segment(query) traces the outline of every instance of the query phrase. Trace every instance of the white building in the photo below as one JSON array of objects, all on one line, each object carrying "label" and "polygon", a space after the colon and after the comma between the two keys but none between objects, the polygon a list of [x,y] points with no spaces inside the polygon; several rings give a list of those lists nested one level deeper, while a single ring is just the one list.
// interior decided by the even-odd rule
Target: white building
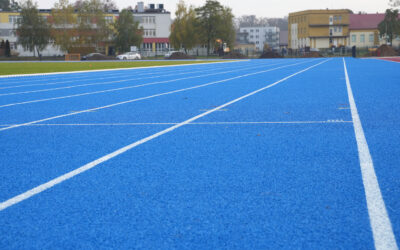
[{"label": "white building", "polygon": [[270,48],[274,48],[275,49],[279,48],[280,33],[280,29],[277,27],[269,27],[265,26],[267,27],[241,27],[240,30],[241,33],[248,33],[248,35],[247,39],[250,43],[254,43],[255,44],[258,51],[263,51],[264,45],[265,44],[267,44]]},{"label": "white building", "polygon": [[143,2],[138,2],[137,6],[133,11],[134,19],[139,22],[140,26],[143,30],[143,43],[141,47],[142,50],[150,52],[155,52],[168,50],[170,46],[169,44],[170,28],[172,23],[171,16],[170,12],[166,11],[163,4],[149,4],[146,8]]}]

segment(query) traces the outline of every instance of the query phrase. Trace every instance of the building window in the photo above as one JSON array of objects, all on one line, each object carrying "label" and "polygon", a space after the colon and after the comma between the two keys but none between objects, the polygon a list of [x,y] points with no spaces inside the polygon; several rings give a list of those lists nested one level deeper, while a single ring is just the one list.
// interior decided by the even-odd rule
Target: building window
[{"label": "building window", "polygon": [[363,34],[361,35],[360,36],[360,42],[364,43],[365,41],[365,35]]},{"label": "building window", "polygon": [[337,31],[337,27],[334,27],[334,31],[336,34]]},{"label": "building window", "polygon": [[105,19],[106,23],[110,24],[113,23],[113,17],[111,16],[105,16]]},{"label": "building window", "polygon": [[256,32],[259,32],[259,29],[257,29]]},{"label": "building window", "polygon": [[144,37],[156,37],[156,31],[154,30],[144,30]]},{"label": "building window", "polygon": [[155,17],[153,16],[144,16],[142,17],[141,18],[140,23],[149,24],[155,24]]},{"label": "building window", "polygon": [[17,24],[19,19],[22,17],[15,15],[9,15],[9,23],[13,24]]},{"label": "building window", "polygon": [[340,25],[339,29],[339,32],[342,32],[342,27]]},{"label": "building window", "polygon": [[342,19],[342,16],[340,15],[339,14],[338,19],[341,23]]},{"label": "building window", "polygon": [[374,36],[375,35],[371,34],[369,36],[369,42],[373,43],[374,41]]},{"label": "building window", "polygon": [[352,42],[355,43],[357,39],[356,40],[356,35],[352,35],[351,38],[352,36]]},{"label": "building window", "polygon": [[252,28],[250,31],[251,33],[255,31],[253,30]]},{"label": "building window", "polygon": [[331,16],[329,19],[330,24],[331,23],[333,22],[333,18]]}]

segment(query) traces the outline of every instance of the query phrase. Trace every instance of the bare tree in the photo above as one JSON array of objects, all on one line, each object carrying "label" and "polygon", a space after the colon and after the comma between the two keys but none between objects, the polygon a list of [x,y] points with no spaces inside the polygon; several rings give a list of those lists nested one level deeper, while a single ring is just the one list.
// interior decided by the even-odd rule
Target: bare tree
[{"label": "bare tree", "polygon": [[399,7],[400,5],[400,0],[389,0],[389,5],[393,7]]}]

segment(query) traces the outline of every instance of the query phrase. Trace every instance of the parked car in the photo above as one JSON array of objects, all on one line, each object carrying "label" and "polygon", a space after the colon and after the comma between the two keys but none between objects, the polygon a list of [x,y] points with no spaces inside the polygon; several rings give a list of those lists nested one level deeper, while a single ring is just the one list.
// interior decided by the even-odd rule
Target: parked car
[{"label": "parked car", "polygon": [[179,51],[170,51],[166,54],[165,54],[164,58],[165,56],[165,60],[166,59],[170,58],[174,53],[179,53]]},{"label": "parked car", "polygon": [[128,52],[117,56],[117,59],[122,60],[139,60],[141,59],[141,55],[139,53],[135,52]]},{"label": "parked car", "polygon": [[104,58],[105,60],[106,56],[100,53],[91,53],[89,54],[88,54],[84,56],[81,57],[81,60],[100,60]]}]

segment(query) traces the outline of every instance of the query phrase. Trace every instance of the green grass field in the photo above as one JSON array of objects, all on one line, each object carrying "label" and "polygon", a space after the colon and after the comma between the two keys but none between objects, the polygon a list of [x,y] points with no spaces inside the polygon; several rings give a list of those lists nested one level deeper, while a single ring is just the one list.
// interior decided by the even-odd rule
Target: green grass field
[{"label": "green grass field", "polygon": [[218,61],[143,61],[115,62],[106,62],[101,62],[24,62],[0,63],[0,75],[32,74],[37,73],[43,73],[66,72],[76,71],[95,70],[105,69],[128,68],[157,66],[177,65],[192,64],[206,63],[216,62]]}]

